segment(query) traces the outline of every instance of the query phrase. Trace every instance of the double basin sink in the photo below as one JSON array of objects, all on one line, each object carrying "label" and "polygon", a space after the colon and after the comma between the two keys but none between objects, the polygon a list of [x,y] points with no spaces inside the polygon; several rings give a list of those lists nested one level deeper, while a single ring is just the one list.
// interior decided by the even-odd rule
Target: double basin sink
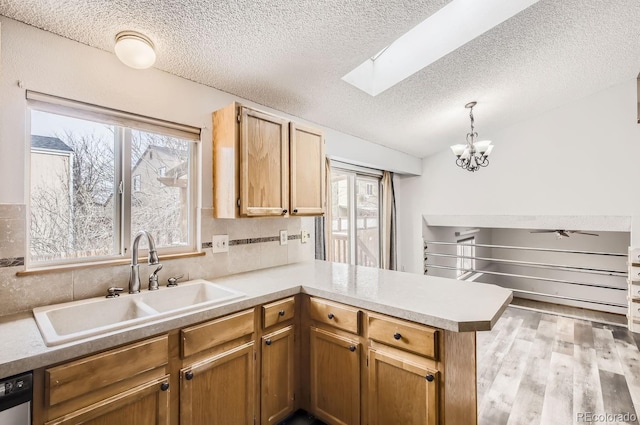
[{"label": "double basin sink", "polygon": [[101,297],[35,308],[33,313],[46,345],[52,346],[107,333],[113,331],[181,314],[211,307],[244,297],[244,293],[205,280],[200,279],[183,283],[176,287],[163,287],[155,291],[143,291],[137,294],[126,294],[113,298]]}]

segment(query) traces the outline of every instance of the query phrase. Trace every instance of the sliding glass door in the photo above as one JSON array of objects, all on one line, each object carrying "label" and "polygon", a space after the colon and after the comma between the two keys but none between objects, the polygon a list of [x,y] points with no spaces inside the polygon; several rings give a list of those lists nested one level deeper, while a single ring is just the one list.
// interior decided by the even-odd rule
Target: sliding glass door
[{"label": "sliding glass door", "polygon": [[376,267],[380,266],[380,175],[359,173],[355,171],[337,168],[332,168],[331,175],[331,237],[329,253],[331,261]]}]

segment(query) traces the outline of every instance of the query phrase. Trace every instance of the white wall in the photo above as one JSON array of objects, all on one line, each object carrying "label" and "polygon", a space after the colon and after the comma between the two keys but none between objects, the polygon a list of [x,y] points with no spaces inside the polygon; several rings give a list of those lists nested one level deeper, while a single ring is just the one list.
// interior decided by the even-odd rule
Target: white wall
[{"label": "white wall", "polygon": [[[205,128],[203,132],[203,176],[211,176],[211,112],[237,99],[248,105],[254,104],[229,94],[155,69],[133,70],[120,63],[113,54],[72,41],[4,17],[0,17],[1,32],[0,61],[0,180],[0,204],[25,203],[25,163],[27,159],[27,138],[25,89],[32,90],[144,115]],[[420,174],[420,159],[331,129],[326,129],[327,155],[346,160],[351,160],[361,165],[404,173]],[[211,206],[212,202],[211,179],[205,178],[203,182],[203,207]],[[292,116],[258,106],[262,109],[287,117]],[[18,87],[18,81],[22,81],[23,87]],[[303,120],[297,121],[313,125]]]},{"label": "white wall", "polygon": [[[570,102],[561,107],[512,126],[493,134],[480,134],[493,140],[495,146],[489,166],[475,173],[466,172],[455,165],[452,153],[448,150],[424,159],[422,176],[417,177],[404,177],[395,179],[398,211],[399,265],[408,271],[422,273],[422,215],[589,215],[640,216],[640,197],[637,193],[640,174],[640,127],[637,123],[636,78],[631,79],[586,98]],[[638,221],[634,219],[632,226],[632,244],[640,232],[634,231]],[[460,139],[464,138],[465,129],[461,129]],[[478,122],[478,129],[482,132],[482,123]]]}]

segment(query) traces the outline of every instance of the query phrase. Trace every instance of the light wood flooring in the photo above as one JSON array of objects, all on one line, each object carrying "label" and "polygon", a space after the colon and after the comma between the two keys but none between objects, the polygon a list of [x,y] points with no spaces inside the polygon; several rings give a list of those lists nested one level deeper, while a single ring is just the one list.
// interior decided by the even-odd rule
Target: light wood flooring
[{"label": "light wood flooring", "polygon": [[[478,359],[478,425],[565,425],[586,423],[586,413],[601,414],[640,414],[640,334],[631,333],[624,327],[509,307],[491,332],[477,333]],[[626,422],[613,420],[605,421],[601,419],[597,424],[638,424],[638,420]]]}]

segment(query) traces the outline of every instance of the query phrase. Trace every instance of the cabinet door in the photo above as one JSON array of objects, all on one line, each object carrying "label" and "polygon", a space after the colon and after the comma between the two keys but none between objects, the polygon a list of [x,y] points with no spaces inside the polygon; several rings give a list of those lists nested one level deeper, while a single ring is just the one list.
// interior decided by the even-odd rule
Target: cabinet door
[{"label": "cabinet door", "polygon": [[255,383],[254,370],[254,343],[250,342],[194,364],[181,370],[180,407],[180,423],[192,425],[253,425],[255,416],[254,401],[254,388]]},{"label": "cabinet door", "polygon": [[265,336],[262,339],[261,415],[261,425],[277,423],[293,411],[294,403],[294,327],[290,326]]},{"label": "cabinet door", "polygon": [[94,404],[65,415],[60,418],[48,422],[44,425],[69,425],[73,424],[96,425],[128,424],[145,425],[169,425],[169,375],[163,377],[123,392]]},{"label": "cabinet door", "polygon": [[400,424],[407,425],[438,425],[438,387],[439,373],[421,365],[405,360],[399,355],[388,354],[369,349],[369,424],[374,425]]},{"label": "cabinet door", "polygon": [[321,131],[291,123],[290,128],[291,137],[290,142],[290,157],[291,215],[323,215],[325,203],[325,146],[323,134]]},{"label": "cabinet door", "polygon": [[244,216],[258,216],[283,215],[287,213],[288,205],[288,172],[289,168],[288,133],[288,122],[280,118],[243,107],[241,115],[240,138],[240,213]]},{"label": "cabinet door", "polygon": [[360,362],[359,358],[360,346],[357,341],[347,338],[312,327],[310,334],[310,350],[311,360],[310,364],[311,402],[311,412],[323,420],[332,424],[357,425],[360,421]]}]

